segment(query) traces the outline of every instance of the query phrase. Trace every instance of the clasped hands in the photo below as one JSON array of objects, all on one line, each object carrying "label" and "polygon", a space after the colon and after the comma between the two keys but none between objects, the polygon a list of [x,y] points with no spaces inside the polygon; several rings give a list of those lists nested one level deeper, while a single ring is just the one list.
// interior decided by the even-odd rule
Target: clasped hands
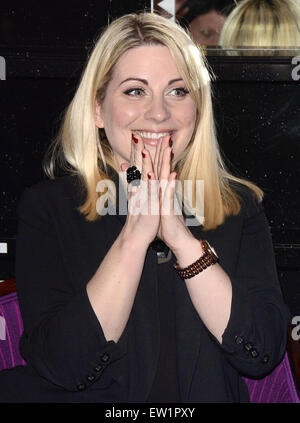
[{"label": "clasped hands", "polygon": [[153,161],[149,150],[146,148],[142,139],[139,135],[134,134],[132,141],[130,163],[125,162],[121,164],[121,170],[125,172],[130,166],[135,166],[141,171],[141,182],[139,186],[129,184],[128,191],[128,212],[126,224],[135,235],[149,244],[157,237],[161,239],[174,252],[184,248],[185,242],[194,238],[185,223],[177,197],[175,193],[175,185],[177,176],[176,172],[172,171],[172,163],[173,157],[171,136],[165,136],[157,141],[154,160]]}]

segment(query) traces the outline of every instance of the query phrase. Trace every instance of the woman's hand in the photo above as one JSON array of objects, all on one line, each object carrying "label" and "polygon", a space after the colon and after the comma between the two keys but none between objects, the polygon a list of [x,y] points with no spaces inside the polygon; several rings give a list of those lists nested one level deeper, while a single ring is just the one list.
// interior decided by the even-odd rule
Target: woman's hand
[{"label": "woman's hand", "polygon": [[142,138],[137,135],[133,135],[132,140],[130,163],[121,163],[121,170],[126,171],[129,167],[134,166],[141,172],[141,178],[140,185],[136,186],[132,183],[128,184],[128,208],[127,219],[123,231],[125,237],[133,237],[134,241],[140,242],[147,246],[154,240],[157,234],[160,222],[159,209],[150,205],[159,205],[159,194],[158,187],[154,185],[150,186],[151,181],[148,175],[154,173],[154,170],[149,150],[144,148],[144,144]]},{"label": "woman's hand", "polygon": [[[163,240],[174,253],[183,249],[186,242],[195,239],[185,224],[181,211],[181,207],[175,194],[176,172],[171,172],[172,166],[172,149],[169,135],[158,142],[153,164],[150,153],[145,147],[142,139],[137,135],[133,136],[130,163],[121,163],[121,170],[125,171],[131,166],[136,166],[141,172],[141,183],[138,187],[128,184],[128,211],[126,223],[124,229],[124,233],[149,245],[154,240],[156,236]],[[138,141],[134,143],[134,138]]]},{"label": "woman's hand", "polygon": [[175,187],[177,175],[176,172],[172,172],[172,160],[173,156],[172,151],[172,145],[171,138],[167,136],[162,139],[157,147],[154,162],[154,173],[150,175],[159,182],[160,189],[159,194],[160,220],[160,225],[158,231],[157,236],[162,239],[169,248],[176,254],[176,251],[180,251],[184,247],[186,242],[195,239],[185,224],[185,223],[182,213],[182,207],[177,198],[175,191]]}]

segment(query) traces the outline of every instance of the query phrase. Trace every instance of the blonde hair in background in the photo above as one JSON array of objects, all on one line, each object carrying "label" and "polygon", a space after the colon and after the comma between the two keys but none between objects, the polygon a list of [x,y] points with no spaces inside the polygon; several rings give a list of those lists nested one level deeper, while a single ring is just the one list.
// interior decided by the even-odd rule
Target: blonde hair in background
[{"label": "blonde hair in background", "polygon": [[285,48],[300,47],[300,4],[293,0],[242,0],[227,18],[221,32],[220,40],[220,44],[223,48],[256,47],[260,48],[265,47],[276,48],[274,47]]},{"label": "blonde hair in background", "polygon": [[104,130],[95,126],[95,101],[101,103],[105,97],[106,89],[117,61],[123,53],[132,48],[149,44],[158,44],[168,47],[197,107],[197,120],[194,133],[190,142],[182,157],[178,158],[176,165],[177,175],[183,186],[184,180],[193,180],[193,206],[196,200],[196,180],[204,180],[204,229],[212,229],[223,223],[226,216],[239,213],[240,207],[239,198],[230,186],[230,180],[247,186],[254,191],[258,198],[262,200],[262,191],[251,182],[234,177],[225,168],[217,142],[211,99],[210,75],[200,48],[196,46],[182,27],[158,15],[147,13],[125,15],[111,23],[96,43],[83,74],[75,95],[65,114],[60,131],[51,145],[44,162],[44,170],[49,178],[54,179],[56,166],[67,173],[79,175],[87,194],[84,204],[79,207],[79,212],[84,214],[89,222],[101,217],[96,209],[98,195],[96,188],[98,182],[109,178],[107,165],[118,171]]}]

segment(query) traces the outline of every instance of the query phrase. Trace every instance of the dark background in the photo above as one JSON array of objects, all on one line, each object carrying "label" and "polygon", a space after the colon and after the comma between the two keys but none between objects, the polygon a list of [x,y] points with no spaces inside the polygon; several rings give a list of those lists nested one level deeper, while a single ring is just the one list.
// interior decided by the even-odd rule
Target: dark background
[{"label": "dark background", "polygon": [[[150,1],[82,1],[62,2],[54,1],[43,4],[33,1],[19,2],[2,0],[0,8],[0,55],[6,59],[7,80],[0,82],[0,126],[1,130],[0,169],[0,242],[8,243],[8,254],[0,254],[0,279],[7,279],[14,276],[14,254],[17,225],[16,209],[20,195],[25,188],[45,178],[41,166],[42,158],[60,123],[62,114],[73,95],[89,51],[104,26],[113,19],[126,13],[150,7]],[[300,213],[299,172],[300,128],[299,124],[300,108],[300,84],[291,78],[292,66],[290,57],[237,57],[215,56],[211,54],[208,60],[218,79],[214,83],[214,104],[220,143],[230,169],[237,175],[247,177],[258,184],[265,192],[265,206],[272,233],[281,286],[286,300],[293,315],[300,315]]]},{"label": "dark background", "polygon": [[2,0],[0,7],[0,44],[8,45],[13,47],[20,46],[41,46],[42,48],[53,47],[64,47],[85,46],[94,40],[101,31],[101,28],[113,19],[124,14],[146,9],[150,9],[151,0],[78,0],[60,1],[56,0],[46,1],[28,0],[24,1],[12,0]]}]

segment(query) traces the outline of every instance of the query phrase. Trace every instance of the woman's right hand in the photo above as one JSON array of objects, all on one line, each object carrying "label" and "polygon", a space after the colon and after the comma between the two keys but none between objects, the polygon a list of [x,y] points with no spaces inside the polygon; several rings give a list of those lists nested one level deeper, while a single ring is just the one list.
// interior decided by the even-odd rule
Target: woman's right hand
[{"label": "woman's right hand", "polygon": [[134,166],[141,172],[141,181],[139,186],[134,186],[133,183],[127,184],[128,194],[128,209],[126,222],[122,231],[122,235],[127,239],[131,239],[135,242],[141,243],[148,247],[151,242],[155,239],[158,231],[160,222],[159,203],[159,189],[157,182],[149,179],[148,174],[154,174],[153,164],[150,153],[145,147],[142,138],[135,134],[132,138],[130,163],[125,162],[121,164],[121,169],[124,173],[129,167]]}]

